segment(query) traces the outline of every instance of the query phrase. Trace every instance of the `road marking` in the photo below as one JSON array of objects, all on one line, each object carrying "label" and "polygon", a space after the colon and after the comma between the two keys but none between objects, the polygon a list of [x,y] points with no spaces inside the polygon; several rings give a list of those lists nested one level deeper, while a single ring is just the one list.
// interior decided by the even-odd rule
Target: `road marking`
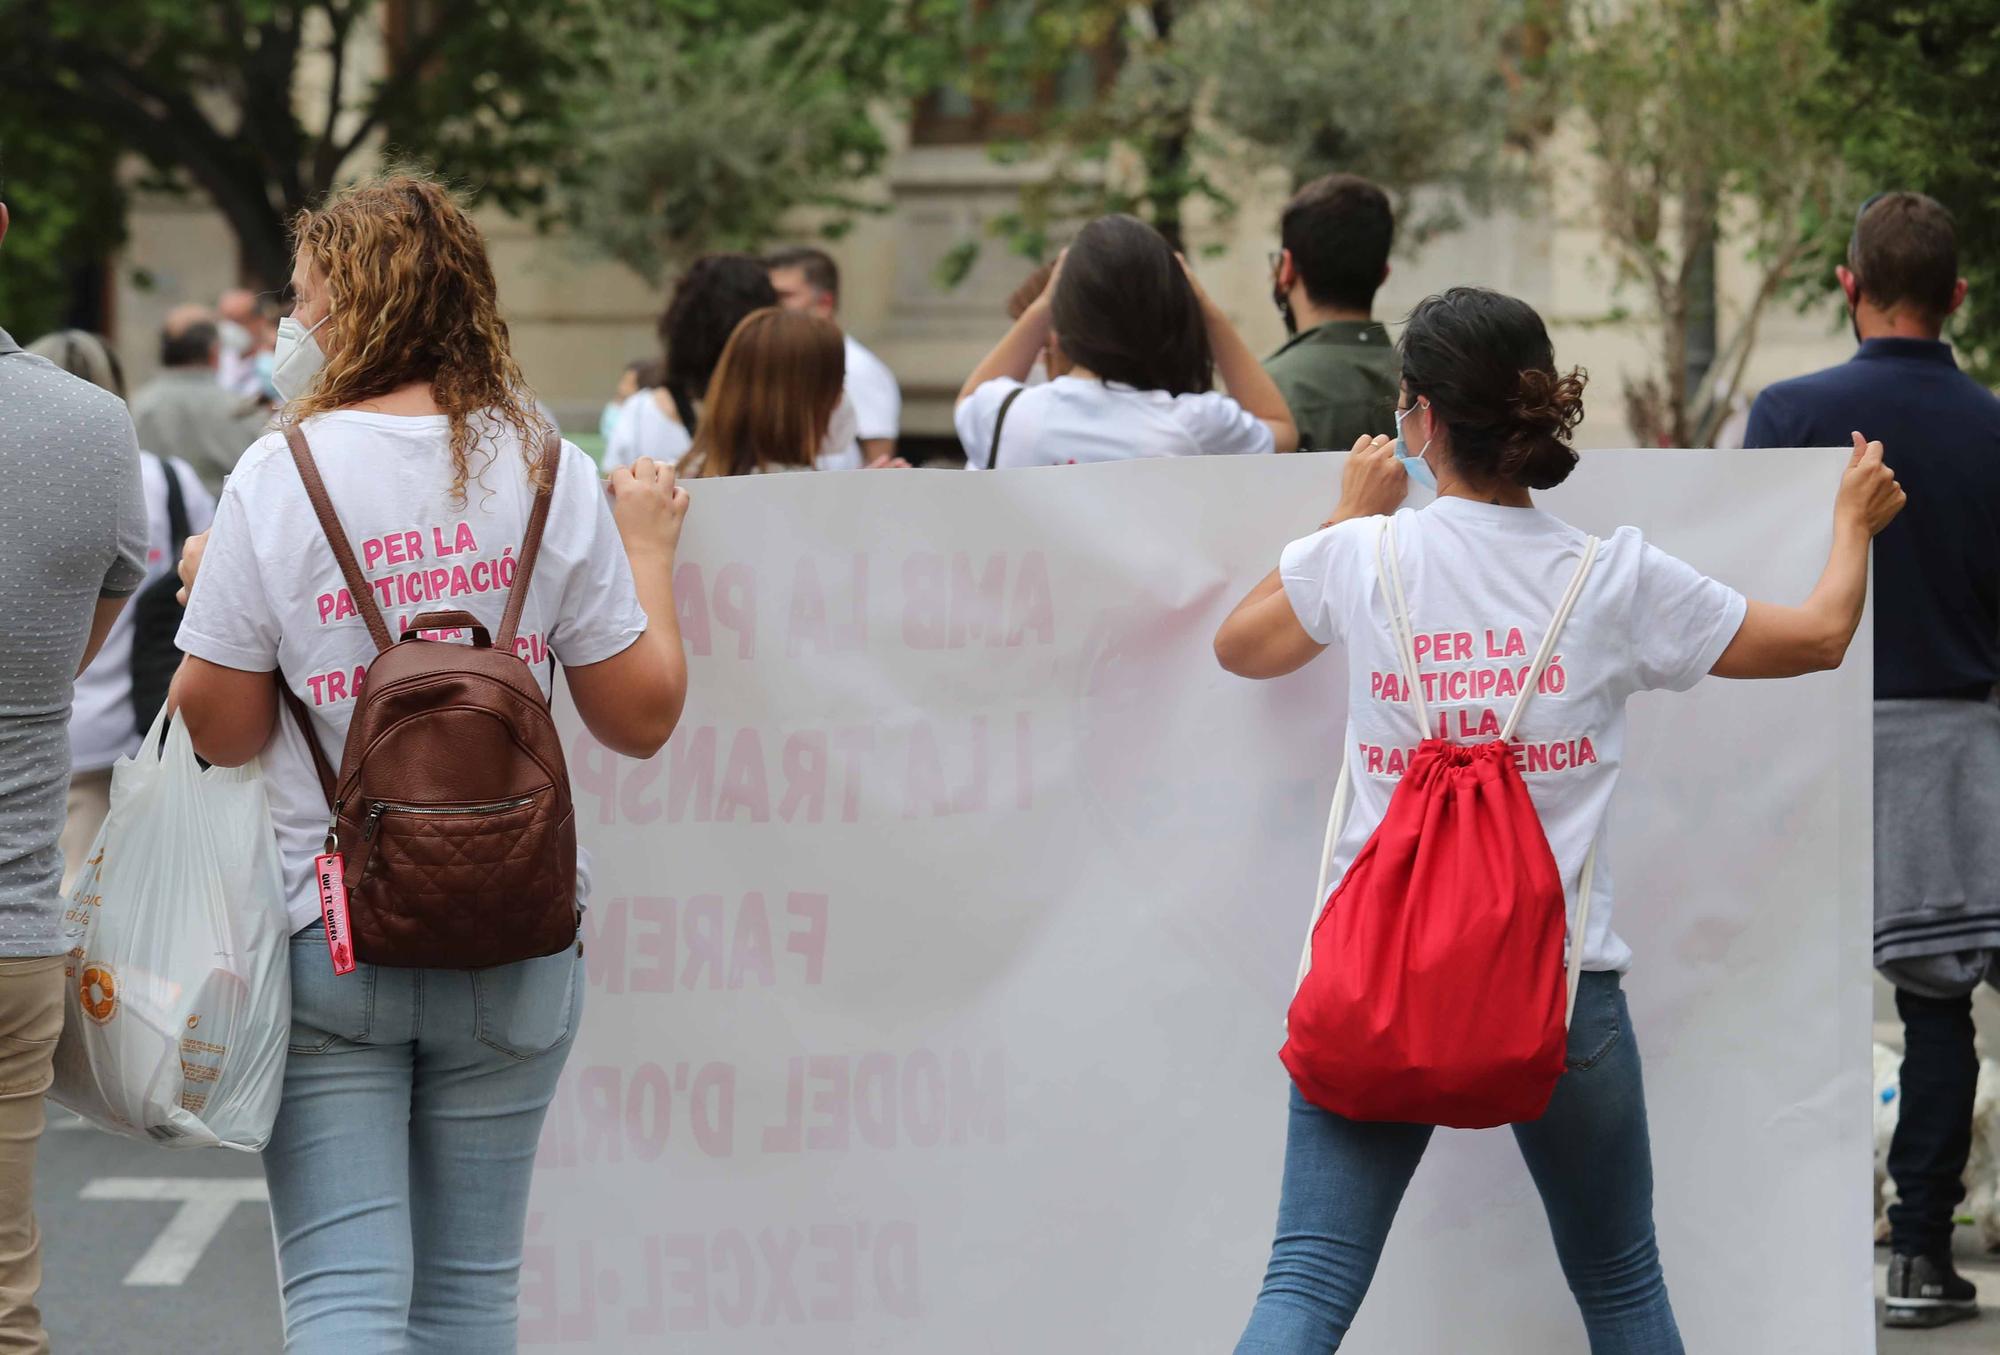
[{"label": "road marking", "polygon": [[126,1286],[177,1286],[183,1284],[238,1204],[265,1202],[268,1198],[265,1182],[260,1178],[118,1178],[94,1178],[83,1187],[81,1199],[97,1201],[177,1201],[181,1206],[123,1279]]}]

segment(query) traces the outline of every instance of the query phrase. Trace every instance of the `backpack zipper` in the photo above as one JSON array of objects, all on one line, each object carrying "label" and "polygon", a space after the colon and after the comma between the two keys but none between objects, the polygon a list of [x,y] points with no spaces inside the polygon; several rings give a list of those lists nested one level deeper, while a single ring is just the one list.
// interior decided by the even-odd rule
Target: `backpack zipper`
[{"label": "backpack zipper", "polygon": [[528,796],[509,800],[462,806],[422,806],[394,802],[374,801],[364,825],[362,838],[363,842],[371,842],[377,834],[381,818],[388,812],[428,816],[489,815],[527,807],[534,803],[534,796]]}]

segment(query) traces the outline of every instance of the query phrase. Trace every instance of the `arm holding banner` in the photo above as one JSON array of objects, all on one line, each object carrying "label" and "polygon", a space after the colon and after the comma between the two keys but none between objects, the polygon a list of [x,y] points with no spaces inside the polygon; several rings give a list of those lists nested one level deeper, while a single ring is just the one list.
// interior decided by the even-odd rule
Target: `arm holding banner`
[{"label": "arm holding banner", "polygon": [[[1283,587],[1280,571],[1274,569],[1239,603],[1219,629],[1213,643],[1217,659],[1226,671],[1248,678],[1274,678],[1293,672],[1320,654],[1328,645],[1308,632]],[[1322,525],[1322,531],[1349,520],[1393,513],[1407,496],[1409,481],[1388,437],[1363,437],[1357,440],[1343,468],[1341,495],[1335,514]]]},{"label": "arm holding banner", "polygon": [[1252,352],[1220,306],[1213,301],[1201,285],[1184,256],[1176,256],[1199,304],[1215,365],[1231,397],[1271,432],[1275,452],[1283,453],[1296,451],[1301,443],[1295,419],[1279,387]]},{"label": "arm holding banner", "polygon": [[1854,432],[1854,451],[1835,500],[1833,547],[1821,579],[1803,604],[1793,608],[1751,600],[1740,628],[1711,671],[1717,676],[1732,678],[1780,678],[1839,668],[1860,622],[1867,593],[1869,551],[1872,540],[1901,510],[1907,497],[1883,459],[1883,446]]},{"label": "arm holding banner", "polygon": [[631,465],[617,468],[610,477],[613,517],[628,560],[640,606],[647,618],[647,631],[623,651],[599,662],[565,669],[567,682],[579,713],[591,734],[612,751],[641,760],[652,758],[665,744],[679,720],[687,693],[687,668],[673,592],[673,574],[681,527],[690,503],[687,491],[676,484],[673,466],[642,456]]},{"label": "arm holding banner", "polygon": [[955,404],[961,404],[988,381],[1004,378],[1025,382],[1049,342],[1052,328],[1052,300],[1063,263],[1059,255],[1055,268],[1042,291],[1021,313],[1010,329],[968,376],[956,397]]}]

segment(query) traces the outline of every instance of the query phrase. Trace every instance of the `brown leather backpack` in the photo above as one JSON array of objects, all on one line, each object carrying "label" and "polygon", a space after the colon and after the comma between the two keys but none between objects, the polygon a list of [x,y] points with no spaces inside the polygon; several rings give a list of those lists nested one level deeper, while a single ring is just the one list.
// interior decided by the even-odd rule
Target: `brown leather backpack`
[{"label": "brown leather backpack", "polygon": [[[552,431],[546,446],[550,485],[536,494],[497,637],[463,610],[435,611],[412,617],[399,640],[393,638],[343,531],[302,431],[290,424],[284,430],[305,489],[378,651],[355,702],[337,779],[327,762],[303,704],[281,678],[280,687],[306,739],[331,810],[327,851],[343,855],[355,959],[383,966],[472,969],[554,954],[575,942],[578,924],[574,818],[564,757],[546,697],[513,646],[550,505],[561,442]],[[471,646],[420,637],[419,631],[470,630]]]}]

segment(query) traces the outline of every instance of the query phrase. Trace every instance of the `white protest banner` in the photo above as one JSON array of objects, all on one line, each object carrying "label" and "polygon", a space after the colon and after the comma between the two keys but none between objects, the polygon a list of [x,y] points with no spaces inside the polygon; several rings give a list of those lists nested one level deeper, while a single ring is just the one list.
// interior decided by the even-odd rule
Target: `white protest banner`
[{"label": "white protest banner", "polygon": [[[1288,1085],[1276,1058],[1339,756],[1343,660],[1335,653],[1286,680],[1256,685],[1221,673],[1209,645],[1224,611],[1331,507],[1337,457],[1155,461],[1010,473],[806,475],[696,484],[678,575],[693,693],[670,748],[647,765],[615,758],[566,724],[580,834],[597,859],[585,933],[586,1015],[542,1142],[522,1283],[522,1336],[532,1350],[934,1354],[1228,1351],[1252,1305],[1272,1238]],[[1787,683],[1724,684],[1635,700],[1613,843],[1620,928],[1638,955],[1626,986],[1645,1059],[1663,1260],[1690,1350],[1855,1355],[1872,1348],[1869,1164],[1869,641],[1841,672]],[[1584,1351],[1584,1338],[1511,1134],[1440,1133],[1415,1181],[1347,1349],[1391,1355]],[[1635,522],[1658,544],[1753,595],[1797,602],[1822,565],[1842,452],[1595,452],[1548,507],[1592,531]]]}]

